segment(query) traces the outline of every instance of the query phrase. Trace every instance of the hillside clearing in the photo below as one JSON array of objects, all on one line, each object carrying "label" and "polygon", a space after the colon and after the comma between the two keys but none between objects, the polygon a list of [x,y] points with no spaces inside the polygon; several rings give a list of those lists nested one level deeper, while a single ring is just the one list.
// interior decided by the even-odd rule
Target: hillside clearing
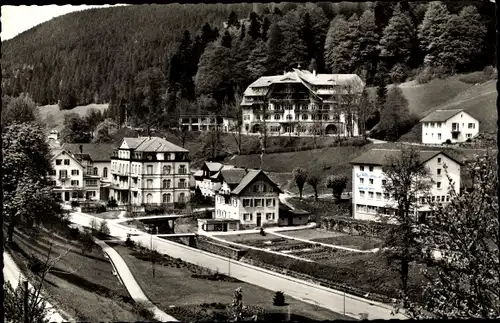
[{"label": "hillside clearing", "polygon": [[40,115],[46,124],[50,129],[56,129],[60,131],[63,127],[64,117],[67,114],[76,113],[81,116],[85,116],[90,109],[96,109],[103,112],[109,108],[109,104],[91,104],[84,106],[78,106],[73,109],[69,110],[60,110],[57,104],[55,105],[50,105],[42,106],[38,107]]}]

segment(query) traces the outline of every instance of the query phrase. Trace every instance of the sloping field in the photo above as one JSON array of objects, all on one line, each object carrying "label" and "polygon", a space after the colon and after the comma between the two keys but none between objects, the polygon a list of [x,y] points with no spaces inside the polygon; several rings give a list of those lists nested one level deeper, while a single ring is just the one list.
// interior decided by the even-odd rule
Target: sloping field
[{"label": "sloping field", "polygon": [[50,105],[42,106],[38,107],[40,114],[42,118],[49,127],[49,129],[56,129],[60,131],[63,127],[64,115],[72,113],[76,113],[82,116],[86,115],[90,109],[96,109],[102,112],[108,109],[109,104],[92,104],[84,106],[78,106],[73,109],[69,110],[60,110],[57,104],[55,105]]},{"label": "sloping field", "polygon": [[406,82],[399,85],[409,104],[409,108],[411,112],[423,117],[427,114],[429,109],[439,106],[453,99],[461,93],[475,86],[472,84],[465,83],[459,80],[460,76],[456,75],[445,79],[435,79],[425,84],[419,84],[415,81]]},{"label": "sloping field", "polygon": [[[426,110],[424,105],[417,110],[411,110],[418,113],[421,118],[438,109],[463,109],[479,120],[480,124],[480,132],[496,132],[496,124],[498,117],[496,106],[497,95],[496,86],[496,80],[491,80],[478,85],[472,85],[456,95],[449,100],[436,106],[429,105]],[[421,138],[422,125],[418,124],[409,132],[401,137],[398,141],[418,142]],[[411,105],[416,103],[408,98],[413,96],[421,90],[415,91],[416,88],[402,88]],[[456,84],[450,88],[441,88],[441,91],[450,91],[450,93],[454,93],[456,89],[461,88],[460,84]],[[429,88],[430,93],[422,92],[423,97],[430,97],[434,95],[434,89]],[[452,78],[450,78],[450,83],[454,83]],[[448,96],[449,94],[443,93],[443,96]]]}]

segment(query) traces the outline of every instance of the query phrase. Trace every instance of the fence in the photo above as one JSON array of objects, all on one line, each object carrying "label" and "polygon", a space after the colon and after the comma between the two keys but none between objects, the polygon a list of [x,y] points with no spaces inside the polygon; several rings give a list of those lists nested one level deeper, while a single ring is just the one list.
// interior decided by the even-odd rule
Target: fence
[{"label": "fence", "polygon": [[351,218],[339,217],[332,217],[330,218],[322,219],[321,224],[321,228],[330,231],[335,231],[345,233],[352,235],[357,235],[375,237],[384,237],[386,233],[390,228],[394,226],[393,224],[389,224],[371,221],[365,221]]}]

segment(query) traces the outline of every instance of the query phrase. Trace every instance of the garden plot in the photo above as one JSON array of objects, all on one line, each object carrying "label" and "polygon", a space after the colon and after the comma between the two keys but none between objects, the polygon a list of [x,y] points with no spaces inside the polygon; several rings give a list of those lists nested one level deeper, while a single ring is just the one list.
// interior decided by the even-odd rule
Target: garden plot
[{"label": "garden plot", "polygon": [[323,239],[336,237],[344,235],[344,234],[337,232],[320,230],[316,229],[304,229],[306,230],[289,231],[283,232],[279,232],[280,234],[285,235],[291,237],[309,240],[316,240],[321,241],[318,239]]}]

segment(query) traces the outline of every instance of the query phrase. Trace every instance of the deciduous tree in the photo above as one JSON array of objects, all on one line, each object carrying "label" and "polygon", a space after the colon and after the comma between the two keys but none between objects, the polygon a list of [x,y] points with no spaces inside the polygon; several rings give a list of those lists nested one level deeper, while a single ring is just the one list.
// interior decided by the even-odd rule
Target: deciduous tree
[{"label": "deciduous tree", "polygon": [[377,129],[382,132],[384,136],[387,140],[395,140],[400,137],[409,126],[412,121],[412,117],[409,110],[408,103],[401,89],[396,86],[391,86],[388,91],[387,98],[380,116],[381,120]]},{"label": "deciduous tree", "polygon": [[61,141],[67,143],[89,143],[91,139],[90,129],[84,117],[80,117],[77,113],[70,113],[65,115],[64,114],[63,128],[61,132]]},{"label": "deciduous tree", "polygon": [[313,188],[314,192],[315,200],[318,200],[318,186],[321,181],[321,178],[319,173],[318,170],[311,170],[307,172],[309,173],[308,174],[306,182]]},{"label": "deciduous tree", "polygon": [[292,175],[299,191],[299,198],[302,199],[303,188],[307,180],[308,176],[307,172],[304,168],[298,167],[297,167],[293,169]]},{"label": "deciduous tree", "polygon": [[496,154],[486,151],[466,161],[465,174],[471,180],[470,189],[460,192],[454,190],[453,185],[449,186],[450,204],[431,203],[431,213],[418,228],[422,241],[421,256],[429,268],[423,272],[428,281],[424,286],[423,304],[412,304],[409,311],[413,318],[432,318],[437,319],[466,318],[494,319],[500,317],[500,270],[499,253],[500,247],[498,193],[498,169]]},{"label": "deciduous tree", "polygon": [[39,113],[36,107],[36,104],[28,94],[22,94],[16,98],[10,98],[4,102],[4,99],[2,99],[2,109],[1,114],[2,120],[1,120],[3,129],[4,128],[14,123],[19,124],[29,122],[39,122]]},{"label": "deciduous tree", "polygon": [[336,198],[337,202],[341,200],[341,195],[347,186],[347,182],[348,180],[347,176],[343,175],[331,175],[326,178],[325,186],[332,189],[332,195]]},{"label": "deciduous tree", "polygon": [[380,213],[379,219],[385,222],[391,222],[396,225],[389,227],[385,237],[385,246],[390,248],[390,260],[398,262],[400,267],[401,289],[404,296],[407,297],[409,270],[410,264],[416,259],[420,249],[416,227],[418,219],[417,215],[420,199],[429,197],[430,189],[433,183],[430,176],[430,172],[422,162],[419,152],[414,147],[408,148],[404,147],[397,153],[386,157],[385,163],[382,168],[385,182],[383,186],[384,193],[389,194],[390,199],[386,207],[389,211]]}]

